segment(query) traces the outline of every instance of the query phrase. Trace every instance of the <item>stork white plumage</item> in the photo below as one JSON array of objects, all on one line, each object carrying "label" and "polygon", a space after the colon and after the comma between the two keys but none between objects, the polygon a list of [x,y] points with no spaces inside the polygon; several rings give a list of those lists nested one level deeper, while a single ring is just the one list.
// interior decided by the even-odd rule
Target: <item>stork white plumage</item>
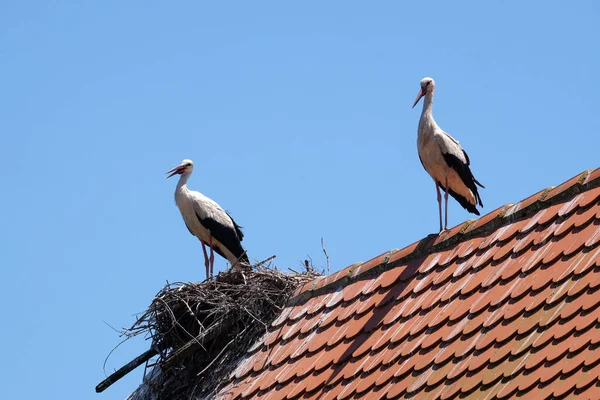
[{"label": "stork white plumage", "polygon": [[[417,147],[420,160],[424,168],[433,179],[436,186],[440,223],[440,232],[447,229],[448,219],[448,193],[452,196],[459,204],[469,212],[478,215],[477,204],[483,206],[477,187],[485,187],[476,180],[471,171],[469,157],[458,141],[440,128],[433,118],[432,107],[435,88],[435,83],[432,78],[426,77],[421,80],[420,84],[421,88],[413,105],[413,109],[421,98],[425,97],[422,111],[418,127]],[[440,187],[445,191],[445,224],[442,230],[442,209]]]},{"label": "stork white plumage", "polygon": [[[196,191],[188,190],[187,182],[193,170],[194,165],[191,160],[183,160],[181,164],[167,172],[167,178],[179,174],[180,178],[175,191],[175,201],[180,211],[186,226],[192,235],[196,236],[201,241],[204,255],[207,278],[213,278],[214,258],[214,252],[227,259],[231,264],[233,268],[244,264],[249,266],[249,259],[241,244],[244,236],[239,225],[234,221],[232,217],[213,200]],[[210,257],[207,253],[206,244],[210,250]]]}]

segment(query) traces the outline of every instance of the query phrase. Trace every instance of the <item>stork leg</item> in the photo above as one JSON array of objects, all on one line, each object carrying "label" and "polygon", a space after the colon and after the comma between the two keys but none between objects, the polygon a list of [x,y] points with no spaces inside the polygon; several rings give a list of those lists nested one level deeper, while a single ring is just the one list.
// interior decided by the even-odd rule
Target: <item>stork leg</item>
[{"label": "stork leg", "polygon": [[214,264],[214,252],[213,247],[212,236],[209,232],[209,237],[210,257],[210,275],[211,279],[213,278]]},{"label": "stork leg", "polygon": [[448,183],[448,179],[446,176],[445,189],[445,196],[444,194],[445,200],[445,225],[444,230],[449,229],[447,228],[448,222],[448,194],[449,188]]},{"label": "stork leg", "polygon": [[207,244],[203,241],[201,241],[204,255],[206,272],[206,277],[208,280],[209,276],[209,258],[205,247],[206,245]]},{"label": "stork leg", "polygon": [[439,209],[439,231],[442,232],[442,204],[441,199],[442,197],[440,191],[439,185],[437,181],[435,181],[437,194],[437,198]]}]

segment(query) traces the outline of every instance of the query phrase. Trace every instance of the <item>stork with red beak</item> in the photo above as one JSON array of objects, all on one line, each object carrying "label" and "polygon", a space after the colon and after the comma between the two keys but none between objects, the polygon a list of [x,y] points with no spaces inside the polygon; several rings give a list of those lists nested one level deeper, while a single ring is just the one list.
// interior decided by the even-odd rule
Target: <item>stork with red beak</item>
[{"label": "stork with red beak", "polygon": [[[470,168],[470,161],[466,152],[454,138],[440,128],[433,118],[432,107],[435,88],[435,83],[432,78],[426,77],[420,81],[421,88],[413,105],[413,109],[422,97],[425,97],[421,116],[419,122],[417,144],[419,158],[424,168],[433,179],[436,187],[439,212],[440,233],[448,227],[448,193],[452,196],[459,204],[469,212],[477,215],[481,215],[475,206],[483,206],[478,190],[477,185],[483,188],[485,187],[476,180]],[[445,192],[445,224],[442,230],[442,206],[440,188]]]},{"label": "stork with red beak", "polygon": [[[196,236],[201,241],[204,255],[207,278],[213,278],[214,260],[214,252],[228,260],[234,268],[242,265],[249,266],[249,259],[241,244],[244,236],[239,225],[234,221],[232,217],[213,200],[196,191],[188,190],[187,182],[193,170],[194,165],[191,160],[183,160],[181,164],[167,172],[169,178],[175,175],[181,175],[175,191],[175,201],[180,211],[186,226],[192,235]],[[210,250],[210,257],[207,253],[206,245]]]}]

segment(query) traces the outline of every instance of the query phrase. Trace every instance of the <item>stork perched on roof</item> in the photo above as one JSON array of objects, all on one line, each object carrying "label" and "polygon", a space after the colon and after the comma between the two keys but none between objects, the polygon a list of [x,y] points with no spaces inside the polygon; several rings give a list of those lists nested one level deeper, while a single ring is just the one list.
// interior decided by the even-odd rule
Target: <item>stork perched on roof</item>
[{"label": "stork perched on roof", "polygon": [[[483,206],[476,184],[483,188],[485,187],[476,180],[471,171],[469,157],[458,141],[440,128],[433,119],[432,106],[435,87],[435,83],[432,78],[426,77],[421,80],[420,84],[421,88],[413,105],[413,109],[422,97],[425,97],[422,111],[418,127],[417,147],[420,160],[424,168],[433,179],[436,186],[439,209],[440,227],[440,232],[447,229],[448,219],[448,194],[458,201],[461,206],[471,213],[481,215],[476,207],[478,203],[482,208]],[[444,229],[442,229],[442,209],[440,187],[445,191],[445,222]]]},{"label": "stork perched on roof", "polygon": [[[188,230],[201,241],[204,255],[207,278],[213,278],[214,252],[227,259],[233,267],[238,267],[242,263],[249,265],[249,259],[241,244],[243,234],[240,227],[227,212],[211,199],[196,191],[188,190],[187,182],[193,170],[194,165],[191,160],[183,160],[181,164],[167,172],[169,178],[177,174],[181,175],[175,191],[175,201],[181,213]],[[210,249],[210,258],[207,254],[206,244]]]}]

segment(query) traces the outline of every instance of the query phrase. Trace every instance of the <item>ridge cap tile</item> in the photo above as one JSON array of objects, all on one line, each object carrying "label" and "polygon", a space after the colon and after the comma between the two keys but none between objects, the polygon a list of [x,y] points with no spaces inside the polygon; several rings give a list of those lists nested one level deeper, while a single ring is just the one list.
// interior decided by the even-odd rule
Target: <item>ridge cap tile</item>
[{"label": "ridge cap tile", "polygon": [[468,221],[459,224],[453,227],[438,234],[434,240],[431,246],[437,246],[453,238],[459,234],[463,229],[468,226]]},{"label": "ridge cap tile", "polygon": [[498,218],[505,209],[506,205],[503,205],[491,211],[477,219],[469,228],[469,233],[474,231],[482,228],[486,226]]},{"label": "ridge cap tile", "polygon": [[388,264],[394,264],[403,260],[409,256],[414,254],[418,248],[427,246],[430,247],[430,243],[432,238],[432,234],[428,236],[419,240],[399,250],[390,256],[390,259],[388,260]]},{"label": "ridge cap tile", "polygon": [[516,203],[508,216],[512,215],[513,214],[518,211],[525,209],[535,203],[536,203],[542,199],[542,197],[546,191],[546,189],[542,189],[536,193]]},{"label": "ridge cap tile", "polygon": [[585,181],[589,174],[587,170],[583,172],[578,174],[579,175],[574,176],[551,190],[545,198],[544,201],[548,201],[557,196],[572,188],[577,186],[581,186]]},{"label": "ridge cap tile", "polygon": [[373,269],[381,265],[386,265],[393,254],[397,252],[397,250],[390,250],[392,251],[387,251],[373,258],[357,267],[351,277],[355,277],[361,274],[364,274]]},{"label": "ridge cap tile", "polygon": [[597,179],[600,178],[600,168],[595,168],[597,169],[592,169],[588,170],[589,172],[588,176],[586,179],[585,184],[588,184]]}]

